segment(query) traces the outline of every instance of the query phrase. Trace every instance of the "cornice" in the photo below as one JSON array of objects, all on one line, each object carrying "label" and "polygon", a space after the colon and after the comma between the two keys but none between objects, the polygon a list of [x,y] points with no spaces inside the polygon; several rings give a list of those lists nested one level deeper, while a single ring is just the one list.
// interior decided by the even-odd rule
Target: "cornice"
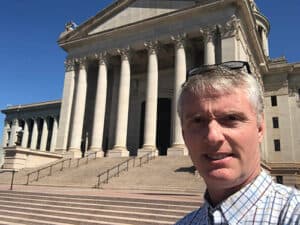
[{"label": "cornice", "polygon": [[267,73],[269,69],[268,66],[268,61],[261,46],[259,37],[257,32],[256,25],[256,19],[254,13],[248,0],[235,0],[235,4],[242,10],[241,15],[243,15],[244,23],[245,21],[246,25],[242,27],[247,30],[247,39],[254,55],[252,58],[254,61],[256,65],[258,65],[261,74],[263,74]]},{"label": "cornice", "polygon": [[259,20],[264,25],[267,30],[267,34],[269,33],[270,29],[270,23],[268,19],[264,15],[259,12],[254,12],[254,13],[256,20]]},{"label": "cornice", "polygon": [[5,113],[15,112],[23,110],[45,108],[45,109],[49,108],[58,107],[61,105],[61,100],[55,100],[51,101],[42,102],[27,104],[11,106],[7,107],[7,109],[0,110],[2,111],[0,112],[7,114]]}]

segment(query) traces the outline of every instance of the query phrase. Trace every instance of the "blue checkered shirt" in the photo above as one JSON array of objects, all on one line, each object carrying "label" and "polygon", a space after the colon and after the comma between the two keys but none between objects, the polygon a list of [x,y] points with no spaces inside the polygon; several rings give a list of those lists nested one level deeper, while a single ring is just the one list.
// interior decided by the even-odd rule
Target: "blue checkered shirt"
[{"label": "blue checkered shirt", "polygon": [[175,224],[177,225],[235,225],[239,224],[248,225],[256,225],[260,224],[265,225],[300,225],[300,192],[295,189],[275,183],[269,175],[264,171],[251,183],[240,190],[215,207],[212,207],[206,199],[203,206],[197,210],[189,214]]}]

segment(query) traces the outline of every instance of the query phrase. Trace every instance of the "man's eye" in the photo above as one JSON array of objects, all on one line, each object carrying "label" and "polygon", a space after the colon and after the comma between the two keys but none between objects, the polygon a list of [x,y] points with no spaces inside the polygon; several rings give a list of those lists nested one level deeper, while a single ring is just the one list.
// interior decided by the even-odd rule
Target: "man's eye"
[{"label": "man's eye", "polygon": [[229,126],[236,125],[240,120],[241,122],[242,118],[236,115],[228,115],[224,117],[219,120],[221,124],[223,124],[227,126]]},{"label": "man's eye", "polygon": [[204,119],[200,117],[195,117],[193,120],[194,123],[203,123],[204,121]]},{"label": "man's eye", "polygon": [[235,121],[239,120],[239,117],[235,115],[227,115],[229,116],[225,117],[225,120],[231,121]]}]

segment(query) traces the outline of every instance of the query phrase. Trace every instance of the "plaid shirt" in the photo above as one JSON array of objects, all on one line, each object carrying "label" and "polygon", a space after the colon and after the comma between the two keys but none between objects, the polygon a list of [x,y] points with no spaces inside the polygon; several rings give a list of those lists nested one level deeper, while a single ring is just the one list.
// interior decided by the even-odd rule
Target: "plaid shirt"
[{"label": "plaid shirt", "polygon": [[175,224],[177,225],[235,225],[239,224],[248,225],[268,224],[277,225],[300,225],[300,192],[295,189],[278,184],[272,181],[272,178],[264,171],[251,183],[246,186],[239,191],[228,198],[217,206],[213,208],[206,199],[203,206],[197,210],[189,214]]}]

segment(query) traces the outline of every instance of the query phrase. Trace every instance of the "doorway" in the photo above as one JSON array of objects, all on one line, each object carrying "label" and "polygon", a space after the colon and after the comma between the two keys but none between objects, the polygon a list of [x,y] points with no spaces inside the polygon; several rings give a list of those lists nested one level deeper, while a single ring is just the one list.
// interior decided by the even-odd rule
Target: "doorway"
[{"label": "doorway", "polygon": [[[156,145],[159,151],[159,155],[167,155],[167,150],[171,143],[170,130],[171,132],[171,100],[167,98],[159,98],[158,100],[157,115],[157,120],[156,141]],[[144,134],[145,109],[145,101],[143,101],[141,106],[140,137],[139,143],[140,148],[143,146]]]}]

